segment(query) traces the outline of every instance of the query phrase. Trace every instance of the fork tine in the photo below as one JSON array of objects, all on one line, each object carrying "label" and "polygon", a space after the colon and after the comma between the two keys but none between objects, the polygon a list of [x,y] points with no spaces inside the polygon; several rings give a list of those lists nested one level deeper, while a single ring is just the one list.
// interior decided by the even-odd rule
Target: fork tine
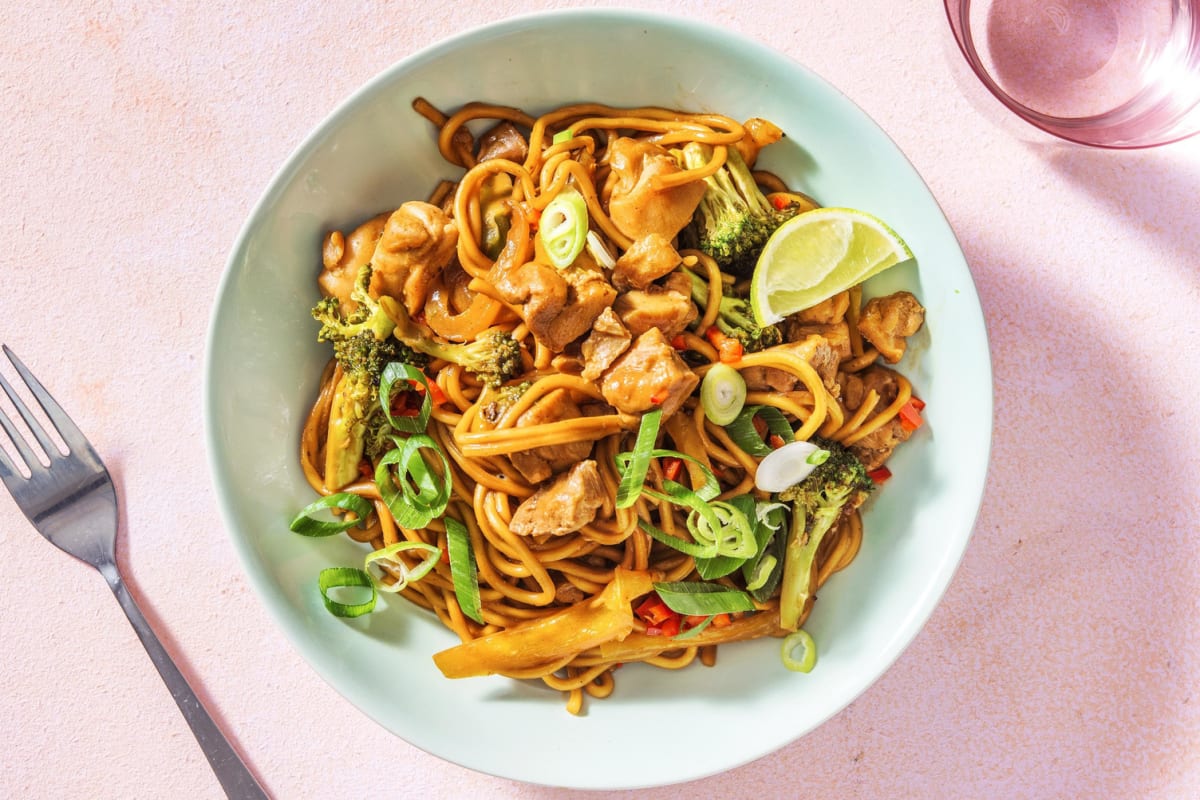
[{"label": "fork tine", "polygon": [[[20,433],[6,414],[0,412],[0,426],[8,436],[17,452],[18,457],[22,459],[30,470],[42,468],[41,462],[26,438]],[[10,398],[14,398],[14,394],[5,379],[0,374],[0,386]]]},{"label": "fork tine", "polygon": [[[11,488],[16,480],[23,478],[4,450],[0,448],[0,482]],[[0,417],[5,417],[1,413]]]},{"label": "fork tine", "polygon": [[[0,374],[0,387],[9,398],[50,461],[60,454],[58,448],[26,405],[4,377]],[[41,390],[41,394],[48,396],[45,391],[24,366],[6,346],[2,346],[5,353],[13,363],[31,391],[45,410],[45,404],[37,390]],[[15,440],[21,439],[10,426],[5,426],[8,433]],[[21,452],[31,468],[37,461],[36,456],[32,463],[29,459],[29,453]],[[19,448],[23,441],[16,441]],[[53,417],[46,408],[48,416]]]}]

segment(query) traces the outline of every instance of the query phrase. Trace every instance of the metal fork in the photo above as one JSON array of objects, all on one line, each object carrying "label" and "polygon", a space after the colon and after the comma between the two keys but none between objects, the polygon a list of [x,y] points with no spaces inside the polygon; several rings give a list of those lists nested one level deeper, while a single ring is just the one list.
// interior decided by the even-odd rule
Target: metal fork
[{"label": "metal fork", "polygon": [[26,478],[0,448],[0,479],[34,527],[51,543],[97,569],[104,576],[202,748],[227,795],[237,800],[268,797],[205,709],[152,630],[123,581],[114,555],[119,513],[113,482],[94,448],[59,405],[6,345],[0,346],[70,451],[64,455],[1,373],[0,385],[50,461],[45,467],[28,441],[22,436],[8,416],[0,411],[0,424],[31,475]]}]

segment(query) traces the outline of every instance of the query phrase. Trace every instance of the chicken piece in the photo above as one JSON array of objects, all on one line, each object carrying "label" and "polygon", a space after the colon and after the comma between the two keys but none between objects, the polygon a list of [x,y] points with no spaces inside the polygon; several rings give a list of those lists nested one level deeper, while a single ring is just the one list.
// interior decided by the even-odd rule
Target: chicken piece
[{"label": "chicken piece", "polygon": [[[841,391],[837,379],[837,372],[841,360],[838,353],[823,336],[813,334],[800,341],[782,344],[771,350],[791,353],[809,363],[815,370],[827,389],[836,397]],[[761,391],[788,392],[804,389],[807,385],[792,373],[775,367],[752,366],[739,370],[749,391]]]},{"label": "chicken piece", "polygon": [[[588,457],[594,444],[590,441],[579,441],[545,446],[510,454],[510,460],[516,470],[530,483],[540,483],[555,473]],[[557,389],[548,393],[516,419],[517,428],[578,418],[582,415],[579,407],[565,389]]]},{"label": "chicken piece", "polygon": [[507,121],[502,121],[491,128],[479,138],[477,160],[481,162],[486,160],[498,158],[505,159],[518,163],[523,163],[528,155],[528,143],[516,126]]},{"label": "chicken piece", "polygon": [[509,527],[514,533],[524,536],[553,535],[560,536],[577,531],[594,520],[605,501],[605,491],[596,462],[589,459],[574,464],[570,469],[536,491],[519,505],[511,520]]},{"label": "chicken piece", "polygon": [[798,323],[834,324],[842,321],[849,307],[850,298],[848,290],[839,293],[809,308],[796,313],[790,317]]},{"label": "chicken piece", "polygon": [[656,408],[662,408],[664,418],[668,417],[681,407],[684,401],[698,385],[699,378],[673,348],[658,328],[651,328],[639,336],[632,346],[619,357],[602,377],[601,392],[606,401],[623,414],[638,415]]},{"label": "chicken piece", "polygon": [[612,283],[619,290],[626,290],[631,288],[644,289],[655,280],[669,273],[680,264],[681,258],[668,239],[659,234],[653,233],[638,239],[617,259],[612,275]]},{"label": "chicken piece", "polygon": [[603,373],[630,345],[632,338],[630,331],[626,328],[612,308],[606,308],[596,320],[589,335],[582,343],[581,350],[584,361],[584,367],[580,377],[590,381],[596,381]]},{"label": "chicken piece", "polygon": [[852,355],[849,324],[845,319],[840,322],[824,324],[796,324],[791,321],[786,321],[784,325],[784,337],[786,341],[802,341],[810,335],[818,335],[824,338],[838,355],[840,360],[850,359]]},{"label": "chicken piece", "polygon": [[588,331],[601,312],[612,305],[617,292],[605,279],[602,271],[577,266],[562,270],[532,260],[512,270],[493,269],[488,278],[504,301],[517,306],[530,331],[538,341],[555,353],[563,352],[567,345]]},{"label": "chicken piece", "polygon": [[748,167],[754,168],[760,149],[779,140],[785,135],[780,128],[770,121],[756,117],[747,120],[742,124],[747,134],[734,145]]},{"label": "chicken piece", "polygon": [[655,285],[643,289],[632,289],[618,296],[613,305],[614,310],[632,336],[636,337],[652,328],[658,328],[668,340],[684,330],[689,323],[698,317],[698,311],[688,294]]},{"label": "chicken piece", "polygon": [[423,309],[432,280],[453,260],[456,252],[458,231],[454,221],[439,208],[423,201],[411,201],[403,204],[387,219],[371,261],[374,266],[369,291],[372,296],[388,295],[402,301],[411,316],[418,316]]},{"label": "chicken piece", "polygon": [[[892,404],[898,396],[899,386],[895,372],[881,365],[873,365],[858,372],[840,375],[840,382],[843,387],[843,403],[851,414],[859,408],[869,392],[874,389],[879,398],[875,406],[876,413]],[[909,438],[912,432],[904,427],[899,418],[894,418],[849,447],[870,471],[885,463],[896,446]]]},{"label": "chicken piece", "polygon": [[343,313],[350,313],[356,305],[350,296],[360,268],[371,260],[389,215],[385,213],[372,218],[355,229],[348,237],[339,231],[332,231],[326,236],[323,248],[323,269],[318,278],[318,286],[325,295],[338,298]]},{"label": "chicken piece", "polygon": [[609,147],[611,170],[603,188],[611,220],[621,232],[635,240],[656,233],[668,240],[673,239],[691,219],[707,186],[701,179],[664,189],[656,188],[656,179],[679,173],[682,169],[668,151],[654,143],[620,136]]},{"label": "chicken piece", "polygon": [[923,324],[925,310],[912,293],[901,291],[884,297],[874,298],[867,302],[860,314],[858,325],[859,333],[872,344],[889,363],[897,363],[903,356],[906,349],[906,338],[917,332]]}]

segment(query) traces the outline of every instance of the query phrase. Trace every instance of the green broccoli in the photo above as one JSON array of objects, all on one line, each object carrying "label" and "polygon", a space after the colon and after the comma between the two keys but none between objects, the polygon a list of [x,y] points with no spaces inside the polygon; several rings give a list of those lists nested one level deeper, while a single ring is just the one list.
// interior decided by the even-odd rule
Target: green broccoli
[{"label": "green broccoli", "polygon": [[[754,352],[783,343],[783,337],[779,328],[774,325],[760,327],[754,319],[749,301],[744,298],[728,293],[723,293],[715,325],[722,333],[739,341],[746,352]],[[702,317],[705,313],[708,303],[708,282],[689,270],[684,270],[690,277],[692,284],[691,294],[700,311]]]},{"label": "green broccoli", "polygon": [[393,334],[400,342],[418,353],[456,364],[477,376],[481,381],[490,386],[499,386],[522,371],[523,365],[519,343],[506,331],[497,327],[485,330],[472,341],[464,343],[446,343],[433,338],[433,334],[413,321],[402,304],[394,299],[386,296],[380,300],[388,315],[395,324]]},{"label": "green broccoli", "polygon": [[481,412],[485,419],[494,424],[501,418],[507,409],[517,402],[524,393],[533,385],[531,381],[523,381],[518,383],[508,384],[500,387],[494,394],[490,402],[483,406]]},{"label": "green broccoli", "polygon": [[[741,277],[748,277],[753,271],[760,253],[770,235],[784,222],[803,210],[799,204],[790,204],[777,209],[760,190],[748,166],[734,147],[728,147],[726,162],[712,175],[705,178],[707,188],[691,222],[680,234],[681,242],[714,258],[723,269]],[[712,147],[693,141],[677,152],[684,168],[692,169],[705,166],[712,159]]]},{"label": "green broccoli", "polygon": [[835,442],[814,438],[811,442],[829,452],[828,458],[803,480],[778,494],[778,501],[792,503],[791,521],[785,551],[784,569],[780,589],[780,624],[784,629],[795,630],[813,598],[817,573],[816,554],[823,538],[841,519],[863,503],[874,485],[861,461],[847,448]]},{"label": "green broccoli", "polygon": [[422,365],[421,357],[391,336],[395,325],[377,301],[368,294],[372,268],[368,263],[358,273],[350,296],[357,306],[346,315],[341,312],[339,299],[332,297],[323,298],[312,310],[312,315],[321,325],[317,340],[332,342],[335,358],[344,371],[331,400],[325,454],[325,487],[334,492],[353,481],[359,476],[359,465],[366,451],[370,457],[378,450],[377,444],[385,439],[383,430],[386,419],[379,404],[378,387],[383,369],[389,362],[400,361]]}]

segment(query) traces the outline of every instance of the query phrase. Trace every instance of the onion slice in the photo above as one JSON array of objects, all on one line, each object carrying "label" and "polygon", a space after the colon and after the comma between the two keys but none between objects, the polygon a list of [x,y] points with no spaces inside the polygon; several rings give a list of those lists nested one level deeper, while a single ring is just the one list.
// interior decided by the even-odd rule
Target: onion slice
[{"label": "onion slice", "polygon": [[806,441],[794,441],[772,451],[761,460],[756,473],[755,484],[759,490],[769,492],[780,492],[804,480],[824,460],[817,454],[825,451],[817,445]]}]

